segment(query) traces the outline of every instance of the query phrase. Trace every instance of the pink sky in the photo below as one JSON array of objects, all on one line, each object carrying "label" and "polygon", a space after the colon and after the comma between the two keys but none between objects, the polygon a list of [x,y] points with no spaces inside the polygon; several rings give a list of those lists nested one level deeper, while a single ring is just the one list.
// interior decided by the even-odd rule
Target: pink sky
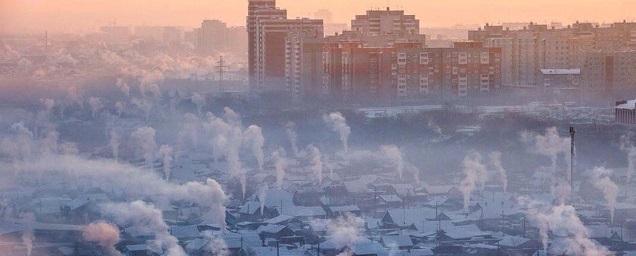
[{"label": "pink sky", "polygon": [[[585,21],[608,22],[636,19],[636,0],[411,0],[278,0],[278,6],[288,9],[290,17],[311,16],[316,10],[327,8],[331,10],[337,22],[348,22],[353,16],[371,8],[383,8],[388,5],[395,9],[406,9],[408,13],[417,15],[423,27],[442,26],[451,26],[457,24],[482,24],[487,22],[494,23],[514,21],[561,22]],[[247,0],[0,0],[0,31],[5,32],[25,31],[38,33],[48,29],[55,32],[63,31],[80,32],[94,31],[101,26],[115,22],[121,25],[175,25],[191,27],[196,26],[202,19],[221,19],[232,25],[243,25],[245,19]]]}]

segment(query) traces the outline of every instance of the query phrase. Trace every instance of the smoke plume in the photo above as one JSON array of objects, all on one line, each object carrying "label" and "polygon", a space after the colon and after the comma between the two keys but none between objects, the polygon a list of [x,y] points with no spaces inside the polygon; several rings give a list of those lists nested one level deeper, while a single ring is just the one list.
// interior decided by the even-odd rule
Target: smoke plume
[{"label": "smoke plume", "polygon": [[348,153],[348,138],[351,132],[351,128],[347,124],[345,117],[339,112],[334,112],[323,116],[324,121],[334,132],[338,133],[340,139],[343,145],[344,151]]},{"label": "smoke plume", "polygon": [[138,148],[141,152],[148,168],[152,168],[154,160],[155,152],[157,145],[155,139],[156,133],[154,128],[148,127],[140,127],[133,132],[131,136],[137,145]]},{"label": "smoke plume", "polygon": [[[15,163],[13,167],[6,165],[0,165],[0,173],[4,175],[16,169],[28,178],[34,175],[47,174],[52,178],[57,177],[78,179],[78,189],[85,189],[98,188],[106,192],[111,191],[116,196],[123,196],[127,198],[138,199],[147,198],[157,202],[171,202],[184,201],[196,204],[207,210],[208,214],[203,218],[221,226],[225,226],[225,208],[224,204],[227,197],[219,183],[212,179],[208,179],[204,182],[189,182],[182,184],[175,184],[166,181],[153,172],[144,171],[132,166],[118,163],[111,160],[87,160],[74,155],[52,155],[42,157],[29,161],[22,161]],[[58,186],[64,186],[63,182]],[[52,182],[51,186],[57,184]]]},{"label": "smoke plume", "polygon": [[385,146],[381,146],[380,150],[381,152],[381,156],[383,156],[387,158],[396,171],[400,180],[402,180],[404,167],[404,162],[402,154],[400,150],[397,146],[393,145],[383,145]]},{"label": "smoke plume", "polygon": [[322,156],[320,151],[317,147],[313,145],[309,145],[307,148],[308,155],[310,166],[310,168],[316,177],[317,177],[319,184],[322,184],[323,176],[323,169]]},{"label": "smoke plume", "polygon": [[159,154],[162,159],[164,176],[166,180],[170,180],[171,175],[171,171],[173,159],[173,149],[171,146],[167,145],[163,145],[160,147]]},{"label": "smoke plume", "polygon": [[602,167],[596,167],[591,171],[590,180],[594,187],[602,192],[608,208],[610,212],[610,220],[612,224],[614,221],[614,215],[617,201],[618,191],[619,189],[616,183],[611,180],[612,170],[607,169]]},{"label": "smoke plume", "polygon": [[109,146],[111,147],[112,155],[116,162],[119,158],[119,148],[121,143],[120,142],[121,139],[120,136],[118,132],[114,130],[111,130],[110,133],[110,137]]},{"label": "smoke plume", "polygon": [[490,153],[490,158],[492,167],[493,167],[497,174],[498,179],[501,183],[504,192],[508,191],[507,190],[508,184],[507,172],[503,167],[501,160],[502,153],[497,151]]},{"label": "smoke plume", "polygon": [[353,215],[348,214],[333,220],[331,220],[327,226],[327,233],[330,238],[339,248],[346,247],[352,248],[356,243],[362,239],[361,230],[365,222],[360,218]]},{"label": "smoke plume", "polygon": [[272,153],[272,160],[274,163],[275,170],[276,174],[276,180],[277,188],[280,189],[282,188],[285,176],[285,174],[287,166],[287,162],[285,157],[285,153],[284,149],[280,148],[279,148]]},{"label": "smoke plume", "polygon": [[111,217],[113,221],[120,225],[130,227],[126,229],[134,235],[155,234],[155,240],[150,245],[162,251],[164,255],[171,256],[185,256],[186,254],[179,244],[177,239],[169,233],[169,228],[163,219],[162,212],[150,204],[140,201],[135,201],[130,203],[110,203],[102,206],[103,211],[107,216]]},{"label": "smoke plume", "polygon": [[[539,228],[539,234],[541,238],[544,249],[548,250],[550,254],[555,255],[574,255],[591,256],[612,255],[606,248],[598,244],[590,238],[589,232],[578,216],[574,207],[570,205],[561,205],[545,206],[534,202],[529,205],[527,213],[529,220]],[[554,239],[552,245],[548,248],[548,244],[549,234],[552,234]]]},{"label": "smoke plume", "polygon": [[84,227],[82,234],[83,239],[90,242],[95,242],[104,249],[108,256],[118,256],[122,254],[114,247],[120,240],[120,231],[118,227],[109,223],[103,221],[99,221],[90,224]]},{"label": "smoke plume", "polygon": [[244,133],[244,137],[243,141],[251,150],[257,160],[258,170],[262,170],[263,168],[264,157],[263,148],[265,140],[262,133],[262,129],[260,127],[255,125],[250,125]]},{"label": "smoke plume", "polygon": [[295,123],[294,123],[290,121],[286,124],[285,128],[286,134],[291,146],[292,152],[296,157],[298,156],[299,152],[299,150],[297,144],[297,138],[298,136],[295,130]]},{"label": "smoke plume", "polygon": [[460,184],[459,188],[463,195],[464,203],[464,210],[468,210],[468,207],[472,193],[479,185],[479,189],[482,190],[487,180],[487,174],[486,167],[482,163],[482,159],[481,154],[476,152],[472,152],[467,155],[463,161],[463,167],[464,177]]}]

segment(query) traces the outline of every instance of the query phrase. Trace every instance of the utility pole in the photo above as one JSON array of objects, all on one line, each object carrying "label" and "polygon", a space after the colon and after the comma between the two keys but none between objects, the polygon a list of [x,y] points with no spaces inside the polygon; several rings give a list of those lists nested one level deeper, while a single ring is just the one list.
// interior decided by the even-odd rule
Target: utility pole
[{"label": "utility pole", "polygon": [[571,156],[570,163],[571,161],[570,168],[570,188],[573,192],[574,189],[573,184],[574,175],[573,177],[574,172],[574,168],[575,148],[575,135],[576,131],[574,127],[570,127],[570,130],[569,130],[571,138]]},{"label": "utility pole", "polygon": [[222,84],[223,86],[224,74],[225,68],[227,68],[227,65],[226,67],[225,62],[223,56],[220,56],[218,63],[217,61],[217,66],[216,66],[218,70],[219,79],[218,81],[219,89],[223,89]]}]

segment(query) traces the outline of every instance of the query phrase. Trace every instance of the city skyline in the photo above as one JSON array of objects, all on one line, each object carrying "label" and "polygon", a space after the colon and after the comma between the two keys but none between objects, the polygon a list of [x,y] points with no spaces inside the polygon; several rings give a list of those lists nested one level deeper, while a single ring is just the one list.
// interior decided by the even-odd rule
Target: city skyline
[{"label": "city skyline", "polygon": [[[83,33],[97,31],[99,27],[114,24],[137,26],[147,25],[152,26],[163,25],[191,27],[199,25],[202,19],[220,19],[232,26],[245,26],[245,21],[247,1],[207,2],[198,1],[174,2],[164,0],[154,1],[135,0],[131,1],[116,0],[112,1],[95,0],[89,1],[65,0],[52,1],[43,0],[33,1],[1,0],[0,6],[0,32],[7,33],[25,32],[30,33],[38,33],[47,30],[54,32],[74,32]],[[277,5],[284,6],[289,11],[288,17],[313,17],[315,12],[325,7],[338,4],[339,8],[329,9],[333,14],[333,23],[349,23],[351,19],[369,9],[382,9],[388,6],[394,9],[404,9],[410,14],[416,15],[422,22],[422,27],[448,27],[460,24],[472,26],[486,23],[519,22],[535,21],[541,23],[557,22],[572,23],[578,20],[603,23],[608,23],[626,20],[631,21],[636,17],[628,11],[636,8],[636,2],[623,0],[600,1],[596,0],[554,2],[545,0],[535,1],[507,1],[497,0],[484,3],[467,0],[435,1],[424,3],[414,0],[376,0],[361,2],[348,1],[343,3],[333,0],[318,1],[314,0],[299,1],[279,0]],[[447,15],[451,11],[455,15]]]}]

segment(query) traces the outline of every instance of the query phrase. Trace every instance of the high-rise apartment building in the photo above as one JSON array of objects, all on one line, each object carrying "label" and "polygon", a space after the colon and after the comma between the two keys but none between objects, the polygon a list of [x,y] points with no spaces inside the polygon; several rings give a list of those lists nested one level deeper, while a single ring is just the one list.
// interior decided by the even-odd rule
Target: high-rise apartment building
[{"label": "high-rise apartment building", "polygon": [[352,31],[358,32],[364,35],[374,36],[385,35],[396,35],[419,34],[420,30],[419,22],[414,15],[405,15],[404,11],[400,10],[391,10],[388,8],[385,10],[368,10],[365,15],[357,15],[351,23]]},{"label": "high-rise apartment building", "polygon": [[469,40],[481,42],[488,47],[498,47],[502,49],[503,76],[502,81],[505,86],[513,86],[534,87],[543,85],[541,69],[581,69],[582,77],[586,77],[584,65],[593,66],[592,62],[599,62],[599,60],[592,60],[587,56],[591,53],[601,51],[606,53],[620,51],[635,46],[636,23],[615,23],[608,26],[601,26],[590,23],[577,23],[565,27],[542,25],[531,23],[519,29],[512,29],[506,26],[494,26],[487,24],[482,28],[469,32]]},{"label": "high-rise apartment building", "polygon": [[275,0],[249,0],[248,5],[248,15],[246,20],[246,24],[248,35],[248,72],[250,84],[250,87],[254,89],[257,85],[256,77],[257,77],[257,64],[260,61],[257,57],[257,51],[264,46],[262,45],[257,45],[257,38],[258,36],[257,31],[259,23],[268,20],[284,20],[287,16],[286,10],[278,9]]}]

